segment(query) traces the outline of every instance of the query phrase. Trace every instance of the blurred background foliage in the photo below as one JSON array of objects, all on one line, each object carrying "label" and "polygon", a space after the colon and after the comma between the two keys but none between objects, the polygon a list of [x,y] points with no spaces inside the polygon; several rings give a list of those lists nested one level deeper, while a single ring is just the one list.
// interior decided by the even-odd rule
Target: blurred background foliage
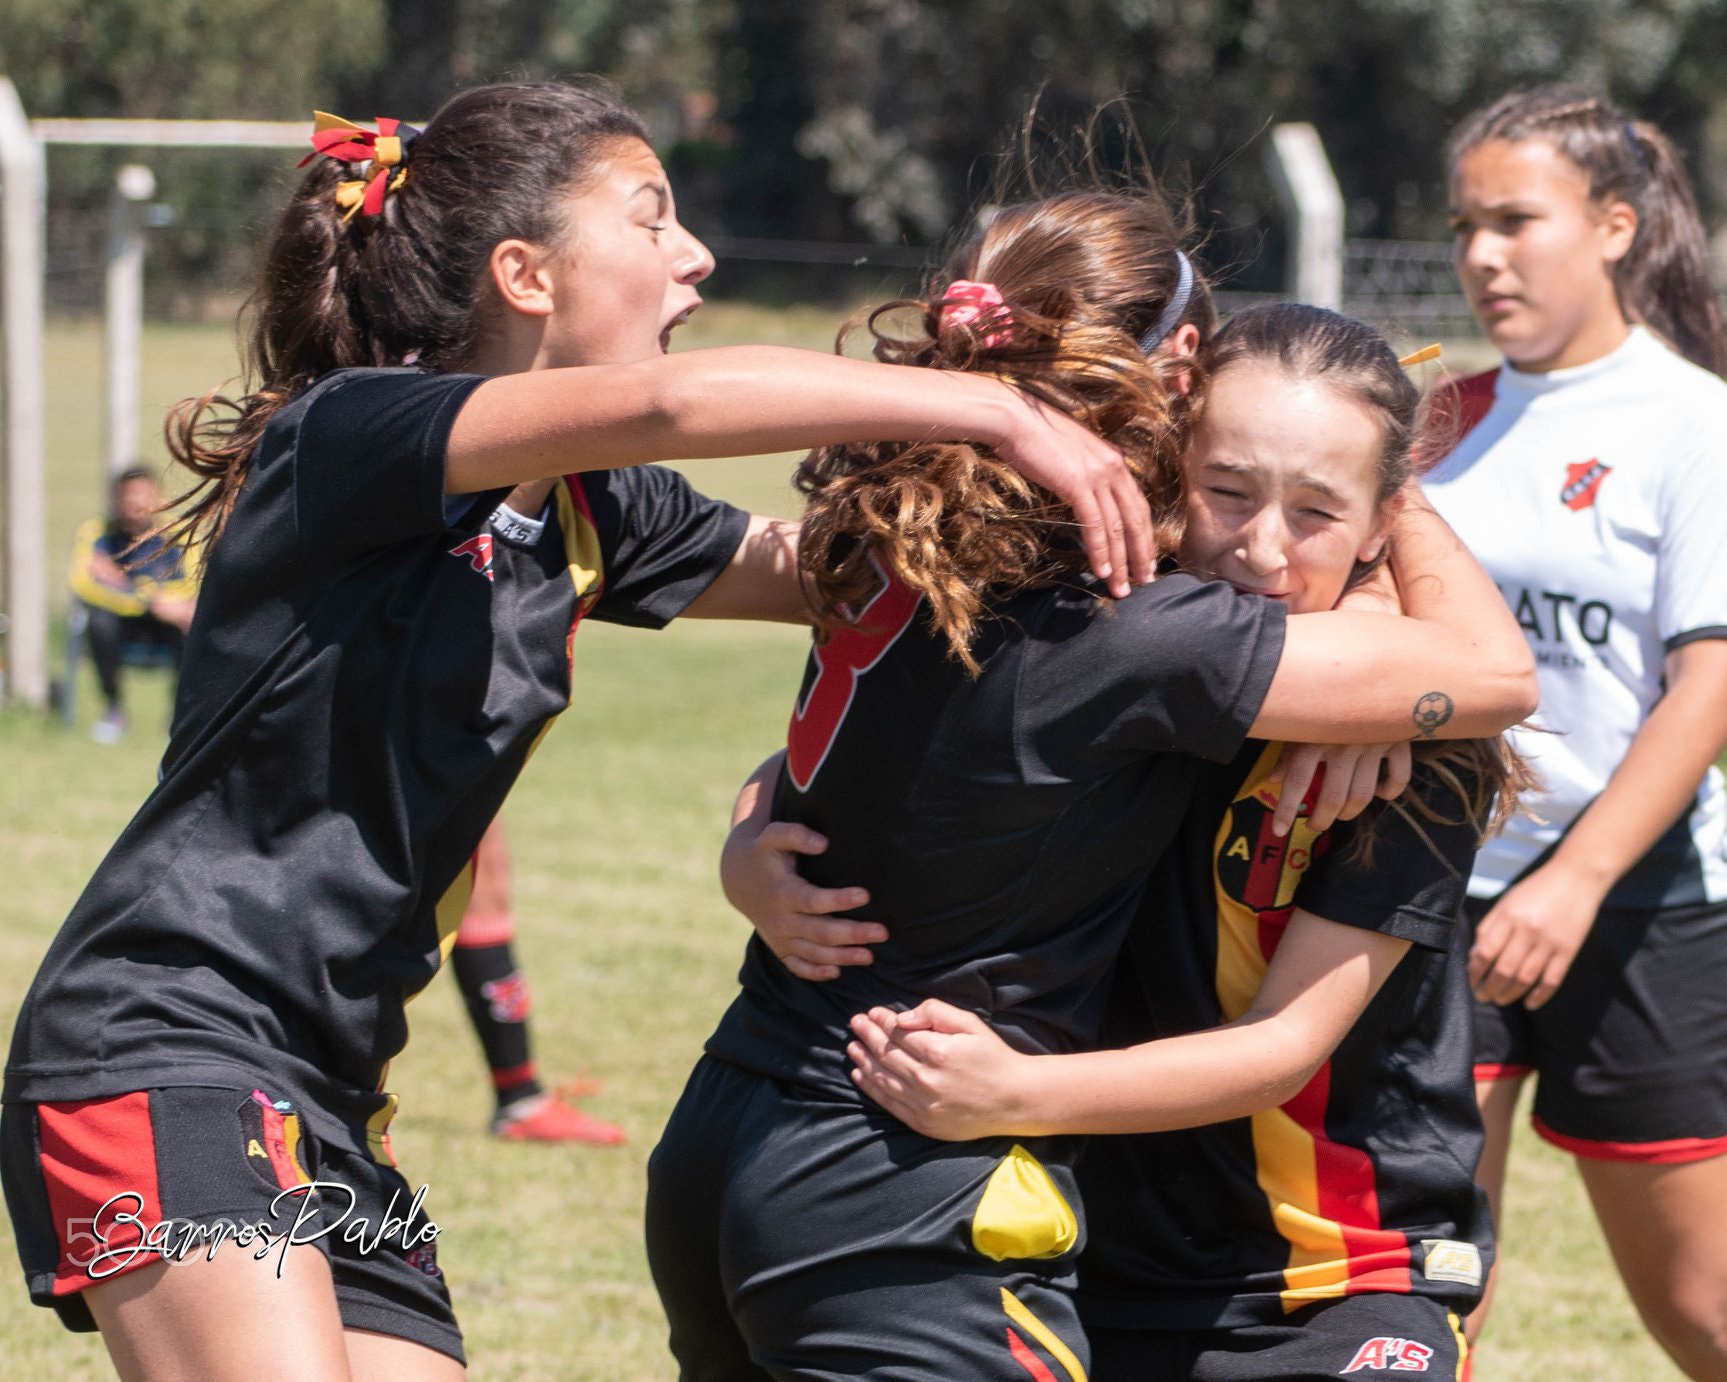
[{"label": "blurred background foliage", "polygon": [[[1274,289],[1281,280],[1281,240],[1260,144],[1270,123],[1310,119],[1320,128],[1347,196],[1352,237],[1443,239],[1445,223],[1440,144],[1457,117],[1512,85],[1564,78],[1594,84],[1669,130],[1686,150],[1712,223],[1727,207],[1727,0],[864,0],[296,0],[7,0],[0,22],[0,72],[12,77],[31,116],[300,118],[316,105],[356,117],[424,117],[459,86],[503,78],[606,72],[648,118],[677,185],[685,221],[708,237],[921,246],[937,242],[997,185],[1014,132],[1035,100],[1044,132],[1070,132],[1105,103],[1118,159],[1137,144],[1177,190],[1192,194],[1209,266],[1242,289]],[[195,315],[212,280],[243,291],[254,248],[292,161],[275,154],[177,153],[150,156],[178,224],[152,254],[152,309],[159,315]],[[51,168],[53,243],[67,264],[100,252],[79,248],[127,151],[55,148]],[[772,296],[776,266],[744,260],[714,287]],[[831,292],[856,291],[842,264],[827,272]]]}]

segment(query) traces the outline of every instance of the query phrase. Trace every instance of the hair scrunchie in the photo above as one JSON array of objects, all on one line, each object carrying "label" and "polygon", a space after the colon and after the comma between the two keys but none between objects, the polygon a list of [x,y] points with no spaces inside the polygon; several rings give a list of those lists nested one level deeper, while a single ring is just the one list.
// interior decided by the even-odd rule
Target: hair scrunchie
[{"label": "hair scrunchie", "polygon": [[982,345],[989,350],[1004,344],[1011,338],[1012,315],[996,285],[992,283],[957,280],[948,286],[942,296],[944,302],[938,318],[938,331],[971,324],[986,316],[992,317],[1000,324],[982,336]]},{"label": "hair scrunchie", "polygon": [[310,138],[314,150],[295,166],[303,167],[321,155],[346,164],[369,164],[362,177],[341,182],[335,189],[336,204],[343,209],[343,222],[351,221],[357,212],[376,217],[383,211],[387,198],[408,180],[407,158],[421,131],[394,118],[378,117],[375,131],[322,111],[314,111],[314,130]]}]

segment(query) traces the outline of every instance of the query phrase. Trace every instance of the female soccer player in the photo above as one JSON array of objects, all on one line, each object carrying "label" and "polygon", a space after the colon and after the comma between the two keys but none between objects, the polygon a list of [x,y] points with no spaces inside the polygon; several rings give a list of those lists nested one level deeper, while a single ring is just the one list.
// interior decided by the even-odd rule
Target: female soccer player
[{"label": "female soccer player", "polygon": [[1727,352],[1694,201],[1673,149],[1659,131],[1585,92],[1557,87],[1509,95],[1463,122],[1449,145],[1455,260],[1466,297],[1506,363],[1458,385],[1453,397],[1466,434],[1428,479],[1433,498],[1497,580],[1536,653],[1542,687],[1540,729],[1514,737],[1547,785],[1532,809],[1482,852],[1470,885],[1479,1091],[1488,1133],[1482,1181],[1498,1206],[1518,1090],[1535,1073],[1537,1133],[1574,1156],[1626,1286],[1654,1336],[1692,1377],[1727,1377],[1727,1048],[1727,796],[1714,762],[1727,740],[1727,587],[1719,562],[1727,506]]},{"label": "female soccer player", "polygon": [[581,616],[656,627],[682,611],[802,617],[776,535],[643,461],[796,448],[851,438],[979,437],[1064,491],[1093,530],[1100,572],[1119,588],[1151,558],[1148,511],[1112,448],[1062,414],[993,380],[759,348],[664,356],[670,332],[696,307],[713,259],[675,219],[671,190],[635,116],[600,87],[506,84],[463,92],[419,134],[386,120],[374,132],[321,119],[312,166],[277,224],[257,300],[250,391],[226,418],[205,398],[178,421],[178,456],[202,478],[185,525],[209,553],[161,781],[99,869],[46,956],[21,1012],[7,1068],[0,1165],[32,1296],[75,1327],[97,1326],[126,1377],[252,1378],[274,1348],[309,1375],[449,1377],[461,1373],[461,1341],[435,1254],[435,1225],[388,1158],[385,1068],[406,1039],[405,1002],[429,981],[462,912],[470,859],[538,735],[570,699],[570,639]]},{"label": "female soccer player", "polygon": [[[1422,746],[1414,789],[1396,808],[1321,832],[1305,812],[1287,838],[1271,830],[1280,790],[1268,778],[1281,746],[1250,742],[1231,764],[1206,769],[1175,845],[1152,875],[1113,995],[1105,1040],[1130,1049],[1041,1057],[1014,1051],[975,1013],[934,1001],[901,1015],[881,1008],[853,1020],[858,1087],[918,1131],[942,1138],[1110,1133],[1093,1141],[1077,1172],[1092,1231],[1080,1268],[1079,1301],[1098,1379],[1289,1378],[1404,1369],[1455,1378],[1463,1357],[1461,1316],[1479,1298],[1491,1242],[1486,1205],[1471,1176],[1482,1138],[1471,1087],[1467,958],[1457,918],[1486,800],[1508,812],[1521,779],[1498,741]],[[1240,313],[1201,353],[1205,407],[1183,466],[1188,510],[1180,551],[1182,568],[1285,603],[1293,615],[1329,609],[1379,561],[1391,513],[1408,478],[1419,394],[1376,331],[1323,309],[1281,304]]]},{"label": "female soccer player", "polygon": [[[808,867],[813,882],[862,882],[891,933],[872,963],[823,986],[797,981],[752,940],[740,996],[716,1030],[650,1164],[648,1250],[685,1378],[844,1375],[987,1379],[1085,1370],[1071,1296],[1073,1252],[1080,1235],[1063,1140],[933,1142],[862,1102],[844,1060],[848,1018],[862,1009],[938,997],[974,1009],[1021,1047],[1065,1051],[1093,1045],[1106,975],[1150,866],[1179,825],[1199,757],[1230,762],[1248,736],[1382,740],[1413,731],[1412,714],[1441,736],[1491,733],[1532,708],[1529,656],[1492,587],[1430,510],[1404,505],[1395,564],[1415,618],[1333,612],[1287,617],[1285,604],[1173,574],[1108,607],[1080,580],[1051,527],[979,447],[859,445],[829,448],[808,461],[801,560],[830,635],[814,649],[791,728],[774,816],[824,832],[835,843]],[[1187,367],[1155,351],[1172,323],[1164,317],[1191,273],[1162,202],[1148,195],[1078,192],[1000,211],[957,255],[925,308],[926,332],[896,340],[876,321],[879,352],[933,366],[991,368],[1093,418],[1166,499],[1184,408],[1162,385]]]}]

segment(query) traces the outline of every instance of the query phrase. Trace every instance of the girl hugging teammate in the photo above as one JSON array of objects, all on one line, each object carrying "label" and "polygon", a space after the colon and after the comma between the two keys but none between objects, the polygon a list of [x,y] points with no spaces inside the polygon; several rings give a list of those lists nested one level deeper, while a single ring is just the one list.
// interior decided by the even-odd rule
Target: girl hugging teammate
[{"label": "girl hugging teammate", "polygon": [[[405,1005],[433,976],[462,916],[473,852],[536,740],[570,698],[571,637],[583,617],[656,628],[680,613],[806,617],[774,526],[702,497],[652,459],[771,452],[856,438],[979,437],[1066,496],[1086,523],[1097,569],[1121,593],[1151,566],[1148,510],[1112,448],[1056,410],[990,380],[762,347],[665,355],[669,334],[696,306],[712,257],[676,220],[671,190],[636,117],[601,86],[484,86],[455,97],[421,133],[384,121],[376,131],[320,120],[312,165],[275,228],[255,302],[248,393],[226,414],[212,397],[183,412],[174,433],[178,457],[201,478],[183,527],[208,555],[160,782],[108,855],[57,936],[24,1002],[7,1064],[0,1167],[31,1294],[75,1329],[97,1327],[126,1377],[255,1378],[261,1339],[285,1339],[308,1375],[458,1376],[463,1352],[442,1270],[416,1222],[383,1244],[332,1231],[349,1215],[375,1224],[414,1197],[389,1156],[386,1067],[406,1039]],[[279,1244],[261,1260],[230,1241],[241,1228]],[[152,1248],[214,1242],[184,1255]]]},{"label": "girl hugging teammate", "polygon": [[[1200,827],[1188,867],[1190,917],[1216,887],[1216,923],[1136,930],[1117,1001],[1118,1039],[1166,1035],[1234,1017],[1236,1027],[1096,1058],[1093,1069],[1149,1096],[1084,1105],[1085,1082],[1059,1060],[1017,1065],[956,1018],[874,1016],[858,1028],[865,1086],[922,1128],[1173,1127],[1154,1080],[1195,1070],[1180,1059],[1241,1042],[1274,1073],[1302,1051],[1332,1052],[1291,1102],[1192,1133],[1100,1141],[1083,1172],[1106,1225],[1083,1274],[1082,1310],[1097,1327],[1101,1357],[1140,1361],[1146,1338],[1166,1339],[1171,1376],[1243,1367],[1235,1351],[1275,1343],[1266,1359],[1383,1368],[1420,1295],[1463,1309],[1481,1288],[1485,1226],[1467,1191],[1476,1139],[1457,1096],[1460,1065],[1472,1055],[1486,1138],[1479,1178],[1498,1207],[1518,1090],[1535,1074],[1537,1132],[1574,1155],[1633,1299],[1657,1339],[1691,1377],[1719,1377],[1727,1363],[1727,1254],[1717,1227],[1727,1215],[1727,1037],[1719,997],[1727,852],[1718,757],[1727,739],[1727,612],[1718,568],[1719,534],[1727,517],[1725,341],[1693,200],[1673,150],[1660,132],[1585,91],[1554,87],[1509,96],[1464,121],[1450,148],[1458,269],[1471,304],[1507,363],[1448,390],[1441,414],[1463,437],[1429,476],[1429,492],[1495,577],[1537,656],[1543,690],[1538,730],[1511,736],[1543,783],[1528,812],[1485,846],[1469,880],[1464,953],[1405,957],[1376,996],[1366,985],[1333,1013],[1360,1012],[1356,1026],[1258,1048],[1297,1008],[1298,909],[1258,984],[1247,891],[1283,873],[1243,878],[1234,828],[1258,811],[1251,795],[1218,798],[1224,819],[1213,839]],[[772,914],[777,946],[809,973],[829,973],[880,932],[808,915],[840,900],[803,893],[800,919]],[[1392,1310],[1350,1356],[1311,1353],[1316,1335],[1252,1321],[1275,1297],[1327,1328],[1363,1311]],[[1335,910],[1340,832],[1294,894],[1296,906]],[[1392,1147],[1414,1102],[1434,1113],[1410,1160]],[[1466,1040],[1455,997],[1464,966],[1477,998]],[[960,1057],[970,1050],[998,1061],[994,1083]],[[1329,1177],[1348,1213],[1316,1212]],[[1313,1172],[1294,1181],[1276,1171],[1310,1155]],[[1162,872],[1148,895],[1148,917],[1170,886]],[[1302,1305],[1340,1290],[1359,1293],[1334,1306]],[[1403,997],[1414,1003],[1409,1023],[1391,1020]],[[1363,1039],[1398,1052],[1392,1069]],[[939,1076],[924,1059],[945,1039]],[[1395,890],[1375,905],[1394,920]]]},{"label": "girl hugging teammate", "polygon": [[[1471,1178],[1482,1137],[1471,1093],[1466,942],[1456,915],[1491,799],[1503,817],[1524,780],[1516,760],[1495,740],[1418,744],[1410,791],[1373,814],[1322,829],[1305,805],[1287,836],[1276,830],[1278,744],[1248,743],[1230,764],[1206,765],[1176,841],[1154,871],[1122,955],[1104,1033],[1110,1051],[1040,1058],[1010,1049],[971,1011],[932,1002],[903,1015],[880,1008],[854,1022],[859,1086],[913,1126],[935,1136],[1098,1133],[1077,1172],[1093,1228],[1079,1274],[1079,1300],[1098,1379],[1281,1378],[1408,1370],[1455,1378],[1464,1357],[1461,1320],[1481,1294],[1493,1242],[1485,1201]],[[1367,598],[1360,583],[1382,558],[1389,520],[1409,475],[1418,394],[1377,332],[1329,311],[1286,305],[1244,311],[1202,350],[1204,409],[1183,466],[1188,516],[1179,551],[1184,568],[1306,612]]]},{"label": "girl hugging teammate", "polygon": [[[796,980],[758,938],[745,958],[742,993],[716,1030],[650,1165],[649,1253],[685,1378],[887,1373],[908,1378],[1082,1376],[1087,1348],[1073,1303],[1074,1265],[1085,1232],[1068,1137],[1001,1126],[948,1143],[887,1119],[854,1086],[844,1054],[853,1014],[942,999],[1021,1052],[1072,1053],[1095,1045],[1108,976],[1153,864],[1174,841],[1205,761],[1234,766],[1250,738],[1381,741],[1408,736],[1423,697],[1442,696],[1451,713],[1419,722],[1455,738],[1494,733],[1532,708],[1528,652],[1491,583],[1416,495],[1355,497],[1366,523],[1348,562],[1395,534],[1391,555],[1408,613],[1312,610],[1176,572],[1109,606],[1080,576],[1057,523],[975,446],[830,447],[805,465],[810,502],[800,559],[827,622],[807,669],[771,809],[782,830],[821,832],[832,844],[803,868],[814,885],[862,884],[889,937],[828,985]],[[1002,210],[956,256],[924,306],[923,330],[894,336],[876,318],[879,353],[922,365],[996,370],[1094,423],[1140,467],[1150,492],[1167,506],[1191,417],[1178,385],[1192,366],[1157,350],[1184,320],[1166,311],[1193,283],[1166,210],[1150,194],[1074,193]],[[1378,981],[1403,940],[1371,935],[1370,957],[1348,966],[1354,984]],[[1385,442],[1373,416],[1351,432],[1367,470]],[[1261,457],[1250,452],[1219,462],[1238,471]]]}]

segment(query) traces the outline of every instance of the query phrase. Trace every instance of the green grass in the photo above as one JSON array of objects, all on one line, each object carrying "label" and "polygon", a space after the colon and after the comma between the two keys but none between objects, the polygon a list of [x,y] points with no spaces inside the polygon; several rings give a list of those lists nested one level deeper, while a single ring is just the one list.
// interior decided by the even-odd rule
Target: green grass
[{"label": "green grass", "polygon": [[[589,625],[578,638],[576,700],[529,767],[509,806],[523,960],[534,987],[537,1057],[553,1079],[588,1069],[608,1083],[591,1107],[628,1128],[630,1144],[617,1150],[502,1145],[484,1135],[489,1086],[452,984],[442,978],[412,1005],[413,1041],[391,1074],[403,1103],[393,1139],[407,1176],[430,1187],[427,1210],[444,1231],[439,1243],[479,1379],[654,1379],[672,1376],[640,1238],[645,1159],[703,1039],[731,995],[745,926],[723,906],[713,874],[734,785],[781,739],[804,640],[788,629],[689,624],[655,635]],[[6,1032],[36,961],[104,851],[152,785],[167,709],[162,676],[146,673],[131,680],[134,731],[111,749],[16,710],[0,714],[0,1028]],[[1514,1162],[1505,1282],[1478,1379],[1487,1382],[1544,1374],[1655,1380],[1678,1376],[1637,1326],[1568,1160],[1522,1131]],[[99,331],[63,324],[50,331],[51,427],[50,523],[57,563],[76,523],[100,502],[97,418],[74,383],[99,377]],[[98,1341],[68,1334],[0,1277],[0,1352],[6,1375],[77,1379],[110,1376]],[[163,328],[150,333],[145,369],[146,412],[232,373],[229,332]],[[829,316],[711,308],[695,319],[690,344],[759,338],[822,346],[832,337]],[[789,457],[692,466],[705,488],[757,507],[790,513]],[[96,700],[88,683],[80,698],[86,721]]]}]

